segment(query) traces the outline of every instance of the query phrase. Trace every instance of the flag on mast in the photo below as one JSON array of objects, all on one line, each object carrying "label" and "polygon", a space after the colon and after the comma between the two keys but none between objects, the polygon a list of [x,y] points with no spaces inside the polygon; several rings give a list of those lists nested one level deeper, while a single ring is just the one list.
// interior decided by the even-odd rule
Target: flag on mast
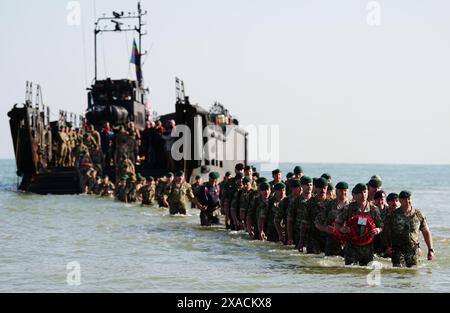
[{"label": "flag on mast", "polygon": [[136,75],[139,85],[141,85],[143,78],[141,66],[141,55],[137,46],[136,41],[137,40],[133,39],[133,43],[132,54],[131,58],[130,63],[135,64],[136,70]]}]

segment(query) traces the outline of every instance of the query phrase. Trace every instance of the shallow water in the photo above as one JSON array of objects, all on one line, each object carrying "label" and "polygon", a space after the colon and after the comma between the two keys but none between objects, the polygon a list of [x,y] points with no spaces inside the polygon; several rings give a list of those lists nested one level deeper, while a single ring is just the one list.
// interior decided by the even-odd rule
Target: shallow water
[{"label": "shallow water", "polygon": [[[325,258],[321,256],[301,255],[295,250],[278,244],[248,240],[247,235],[241,232],[229,232],[220,227],[203,229],[199,225],[198,211],[192,209],[187,216],[170,216],[167,209],[125,204],[89,196],[42,196],[17,192],[14,161],[0,161],[0,292],[264,292],[450,292],[450,219],[447,208],[450,198],[450,181],[443,179],[450,176],[450,166],[422,166],[303,164],[306,175],[317,176],[328,171],[335,180],[347,180],[351,186],[358,182],[365,182],[374,174],[382,175],[387,193],[407,189],[413,192],[415,206],[420,207],[427,217],[435,242],[436,260],[430,263],[423,258],[421,264],[416,269],[393,269],[389,260],[379,260],[382,265],[379,282],[367,274],[374,273],[373,268],[345,267],[341,257]],[[72,270],[66,268],[67,264],[74,261],[80,265],[80,285],[68,285],[67,276]],[[293,164],[281,164],[281,170],[293,169]]]}]

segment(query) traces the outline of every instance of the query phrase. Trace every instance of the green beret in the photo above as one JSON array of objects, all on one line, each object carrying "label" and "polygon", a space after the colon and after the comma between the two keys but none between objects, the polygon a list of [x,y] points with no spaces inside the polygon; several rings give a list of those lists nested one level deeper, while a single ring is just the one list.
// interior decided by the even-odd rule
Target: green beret
[{"label": "green beret", "polygon": [[380,199],[386,196],[385,192],[382,190],[380,190],[376,192],[374,196],[374,200],[379,199]]},{"label": "green beret", "polygon": [[333,191],[334,189],[334,187],[332,183],[328,183],[328,190]]},{"label": "green beret", "polygon": [[175,176],[178,177],[180,177],[184,176],[184,172],[183,171],[180,171],[176,172]]},{"label": "green beret", "polygon": [[370,186],[374,188],[378,188],[382,187],[382,181],[378,179],[371,179],[368,184]]},{"label": "green beret", "polygon": [[231,176],[231,172],[228,171],[225,173],[225,177],[230,177]]},{"label": "green beret", "polygon": [[401,191],[399,195],[400,200],[401,199],[411,197],[411,195],[412,195],[410,191],[409,191],[403,190],[405,191]]},{"label": "green beret", "polygon": [[393,201],[399,199],[399,195],[395,193],[391,193],[387,196],[386,200],[389,202],[389,201]]},{"label": "green beret", "polygon": [[272,171],[272,175],[277,175],[281,173],[282,172],[278,169],[276,169]]},{"label": "green beret", "polygon": [[276,191],[282,190],[286,188],[286,185],[283,183],[279,183],[275,184],[273,188],[274,188],[275,192]]},{"label": "green beret", "polygon": [[324,188],[328,186],[328,181],[324,178],[320,177],[322,178],[319,178],[315,181],[314,186],[317,188]]},{"label": "green beret", "polygon": [[348,183],[344,182],[340,182],[336,185],[336,189],[347,189],[349,188]]},{"label": "green beret", "polygon": [[143,178],[141,174],[142,173],[137,173],[137,177],[139,178]]},{"label": "green beret", "polygon": [[123,175],[122,177],[121,175],[121,180],[126,180],[130,177],[127,175]]},{"label": "green beret", "polygon": [[291,188],[296,188],[301,187],[301,183],[300,180],[296,179],[292,179],[294,180],[291,180],[290,185]]},{"label": "green beret", "polygon": [[267,183],[267,179],[265,177],[262,177],[258,178],[256,182],[257,182],[258,186],[259,185],[263,183]]},{"label": "green beret", "polygon": [[166,177],[170,178],[168,177],[172,177],[175,175],[171,172],[170,172],[166,174]]},{"label": "green beret", "polygon": [[154,181],[154,177],[152,176],[148,176],[147,180],[150,182]]},{"label": "green beret", "polygon": [[352,190],[352,193],[357,194],[361,193],[362,192],[367,190],[367,186],[366,185],[362,183],[358,183]]},{"label": "green beret", "polygon": [[251,182],[252,179],[248,176],[245,176],[242,181],[244,183],[242,184],[246,184],[250,182]]},{"label": "green beret", "polygon": [[298,174],[303,173],[303,170],[301,166],[295,166],[294,171],[293,169],[294,174]]},{"label": "green beret", "polygon": [[260,184],[259,187],[260,191],[265,191],[270,189],[270,184],[266,182],[264,182]]},{"label": "green beret", "polygon": [[321,175],[321,177],[326,179],[327,180],[331,179],[331,175],[327,173],[325,173]]},{"label": "green beret", "polygon": [[198,175],[197,175],[195,178],[195,180],[198,180],[202,177]]},{"label": "green beret", "polygon": [[287,172],[286,178],[289,179],[293,177],[295,175],[291,172],[289,172],[288,174]]},{"label": "green beret", "polygon": [[209,174],[209,178],[212,179],[218,179],[220,178],[220,174],[217,172],[212,172]]},{"label": "green beret", "polygon": [[313,182],[312,178],[311,178],[307,176],[302,176],[304,177],[301,177],[300,181],[301,185],[306,185]]}]

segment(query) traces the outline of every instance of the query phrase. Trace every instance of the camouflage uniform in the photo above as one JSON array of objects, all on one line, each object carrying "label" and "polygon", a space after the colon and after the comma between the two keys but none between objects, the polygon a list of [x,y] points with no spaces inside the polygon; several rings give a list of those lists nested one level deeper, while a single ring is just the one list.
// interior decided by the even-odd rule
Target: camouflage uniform
[{"label": "camouflage uniform", "polygon": [[[343,224],[353,216],[359,214],[364,214],[370,216],[373,220],[377,228],[382,228],[383,225],[378,208],[368,202],[364,208],[358,208],[357,202],[352,202],[339,213],[336,219],[336,224],[338,227]],[[367,245],[363,246],[354,245],[350,241],[345,245],[344,252],[345,264],[348,265],[354,264],[358,264],[362,266],[365,266],[373,260],[374,253],[373,248],[373,242]],[[364,226],[358,226],[358,231],[360,234],[364,232]]]},{"label": "camouflage uniform", "polygon": [[[292,223],[293,235],[293,243],[297,246],[299,242],[300,238],[300,232],[301,222],[304,218],[305,213],[307,204],[307,200],[305,200],[301,195],[295,198],[292,198],[289,204],[287,212],[287,223]],[[304,240],[307,240],[307,234],[305,234]]]},{"label": "camouflage uniform", "polygon": [[124,202],[126,201],[127,191],[127,185],[125,182],[124,184],[120,183],[116,186],[115,191],[115,196],[117,199],[118,200]]},{"label": "camouflage uniform", "polygon": [[[309,254],[318,254],[325,251],[325,244],[326,238],[325,234],[319,231],[315,225],[316,218],[321,212],[325,210],[325,206],[328,204],[328,199],[321,203],[317,197],[313,197],[307,202],[302,221],[300,227],[300,243],[306,242],[307,252]],[[309,238],[306,241],[305,238]]]},{"label": "camouflage uniform", "polygon": [[[280,226],[281,228],[282,235],[285,240],[284,244],[286,244],[287,236],[287,217],[289,206],[291,202],[294,198],[290,196],[288,196],[283,199],[280,204],[277,211],[276,211],[274,219],[275,224]],[[281,237],[280,240],[282,239]]]},{"label": "camouflage uniform", "polygon": [[253,197],[250,201],[247,211],[247,219],[251,219],[253,223],[253,225],[247,225],[247,227],[253,227],[255,236],[254,239],[258,239],[259,238],[258,223],[260,213],[259,208],[260,210],[260,202],[262,202],[261,196],[258,193],[257,195]]},{"label": "camouflage uniform", "polygon": [[195,199],[192,189],[189,183],[183,181],[181,184],[177,184],[174,182],[167,186],[163,196],[165,200],[169,203],[169,208],[170,214],[186,214],[186,204],[187,200],[192,201]]},{"label": "camouflage uniform", "polygon": [[58,166],[64,167],[65,165],[66,167],[67,149],[68,137],[66,132],[62,131],[60,131],[59,130],[57,139],[58,141],[58,149],[59,153]]},{"label": "camouflage uniform", "polygon": [[394,267],[399,267],[403,266],[410,267],[417,265],[418,261],[419,237],[419,233],[428,229],[426,218],[419,209],[413,208],[407,216],[401,209],[396,209],[393,213],[389,215],[386,226],[386,234],[392,245],[392,262]]},{"label": "camouflage uniform", "polygon": [[279,209],[281,202],[276,202],[276,199],[274,197],[270,197],[267,201],[262,200],[259,204],[259,219],[260,221],[264,219],[264,230],[268,241],[279,241],[278,234],[275,225],[275,217]]},{"label": "camouflage uniform", "polygon": [[137,201],[137,194],[136,181],[130,178],[127,183],[126,187],[127,201],[129,203],[133,203]]},{"label": "camouflage uniform", "polygon": [[[344,208],[339,208],[337,198],[332,200],[328,201],[324,208],[317,216],[315,222],[317,224],[324,226],[324,227],[333,226],[336,218],[339,213]],[[336,255],[343,256],[343,248],[341,243],[337,242],[334,238],[330,233],[326,233],[325,252],[325,256],[334,256]]]},{"label": "camouflage uniform", "polygon": [[153,185],[148,184],[139,189],[138,194],[142,199],[142,205],[152,205],[156,204],[156,200],[155,202],[156,196],[156,189],[155,185],[151,184]]},{"label": "camouflage uniform", "polygon": [[159,181],[155,189],[156,193],[156,200],[157,200],[160,207],[165,207],[164,202],[163,204],[164,193],[169,183],[164,181]]},{"label": "camouflage uniform", "polygon": [[251,189],[248,191],[242,189],[238,191],[235,194],[231,203],[231,208],[232,210],[236,210],[236,217],[245,225],[246,223],[247,211],[253,198],[257,195],[257,194],[258,193]]},{"label": "camouflage uniform", "polygon": [[102,197],[107,197],[111,195],[114,192],[115,188],[114,184],[111,182],[105,183],[103,182],[101,186],[101,190],[100,195]]},{"label": "camouflage uniform", "polygon": [[226,225],[226,229],[236,230],[235,229],[235,227],[234,222],[231,216],[231,204],[233,197],[240,188],[235,177],[228,179],[228,181],[224,184],[223,199],[222,203],[229,208],[230,212],[228,217],[230,218],[230,225]]}]

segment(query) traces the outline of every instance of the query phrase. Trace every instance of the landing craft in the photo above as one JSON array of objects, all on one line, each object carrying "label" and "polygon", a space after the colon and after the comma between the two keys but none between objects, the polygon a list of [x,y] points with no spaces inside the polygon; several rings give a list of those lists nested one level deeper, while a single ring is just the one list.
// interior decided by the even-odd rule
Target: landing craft
[{"label": "landing craft", "polygon": [[[162,177],[166,172],[184,170],[187,181],[193,181],[193,177],[200,175],[206,180],[210,172],[216,171],[223,175],[228,171],[233,172],[236,163],[247,164],[247,153],[248,135],[235,119],[222,104],[216,102],[209,111],[196,104],[192,104],[186,95],[183,81],[175,78],[176,92],[175,112],[160,116],[151,112],[147,104],[149,89],[145,88],[141,66],[143,26],[142,17],[146,15],[138,1],[138,8],[136,13],[126,15],[114,11],[112,17],[98,18],[95,24],[95,74],[93,84],[88,90],[88,104],[85,113],[80,116],[60,110],[58,120],[50,121],[50,109],[42,102],[42,92],[39,85],[36,89],[36,98],[33,102],[34,87],[32,83],[26,82],[26,101],[21,105],[16,104],[8,113],[18,175],[21,178],[17,189],[40,194],[76,194],[82,192],[82,175],[78,161],[74,166],[61,166],[58,162],[59,153],[58,134],[60,127],[84,128],[91,123],[99,133],[107,121],[117,135],[120,127],[126,127],[131,121],[142,134],[147,121],[159,122],[170,127],[173,120],[178,125],[189,128],[191,136],[172,137],[172,141],[183,140],[180,151],[182,158],[170,156],[144,152],[140,158],[136,158],[136,172],[146,176]],[[108,32],[112,33],[127,32],[136,33],[138,37],[133,46],[132,61],[136,67],[136,80],[125,79],[97,78],[97,35]],[[114,180],[117,166],[120,165],[116,158],[107,163],[103,154],[102,172]],[[151,151],[164,153],[163,146],[166,142],[162,141],[149,146]],[[134,27],[123,27],[125,18],[129,24],[135,22]],[[113,29],[105,28],[105,23],[113,23]],[[113,142],[117,146],[121,143]]]}]

